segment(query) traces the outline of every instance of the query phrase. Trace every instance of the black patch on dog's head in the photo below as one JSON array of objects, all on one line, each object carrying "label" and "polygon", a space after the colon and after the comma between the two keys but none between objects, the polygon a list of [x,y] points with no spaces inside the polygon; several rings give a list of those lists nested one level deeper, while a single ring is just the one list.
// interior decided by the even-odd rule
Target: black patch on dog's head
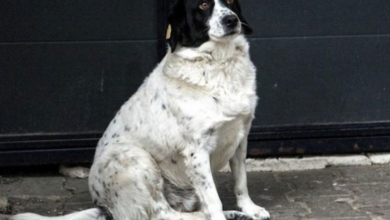
[{"label": "black patch on dog's head", "polygon": [[[170,0],[170,7],[168,21],[171,26],[171,35],[169,42],[172,52],[174,52],[178,44],[179,44],[185,47],[196,47],[206,42],[210,39],[208,33],[209,28],[208,23],[209,20],[212,15],[215,4],[215,1],[220,1],[237,14],[237,15],[242,23],[243,34],[250,34],[254,31],[252,29],[242,15],[240,6],[237,0],[233,4],[229,5],[226,4],[226,0]],[[205,2],[211,6],[206,10],[199,9],[199,6]]]},{"label": "black patch on dog's head", "polygon": [[173,52],[176,48],[178,44],[187,47],[194,47],[199,46],[203,43],[209,40],[207,22],[212,14],[212,6],[207,10],[202,10],[198,7],[204,0],[171,0],[170,10],[169,14],[168,21],[171,26],[171,37],[169,43]]}]

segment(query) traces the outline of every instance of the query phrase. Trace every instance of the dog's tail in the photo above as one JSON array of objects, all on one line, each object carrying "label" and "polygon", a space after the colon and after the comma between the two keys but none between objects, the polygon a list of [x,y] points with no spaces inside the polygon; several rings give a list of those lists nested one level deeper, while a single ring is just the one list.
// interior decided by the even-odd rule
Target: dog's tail
[{"label": "dog's tail", "polygon": [[99,208],[92,208],[94,209],[90,209],[82,211],[69,214],[64,216],[52,217],[46,217],[31,213],[19,214],[11,217],[10,220],[108,220],[113,219],[106,215],[105,211]]}]

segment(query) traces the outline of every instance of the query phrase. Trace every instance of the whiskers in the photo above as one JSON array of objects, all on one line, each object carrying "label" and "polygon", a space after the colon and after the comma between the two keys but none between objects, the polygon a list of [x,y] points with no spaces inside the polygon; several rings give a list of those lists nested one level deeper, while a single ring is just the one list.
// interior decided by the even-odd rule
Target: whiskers
[{"label": "whiskers", "polygon": [[241,21],[241,24],[247,26],[248,27],[252,27],[250,25],[246,23]]},{"label": "whiskers", "polygon": [[207,28],[200,32],[200,34],[202,34],[207,31],[210,30],[210,27],[207,27]]}]

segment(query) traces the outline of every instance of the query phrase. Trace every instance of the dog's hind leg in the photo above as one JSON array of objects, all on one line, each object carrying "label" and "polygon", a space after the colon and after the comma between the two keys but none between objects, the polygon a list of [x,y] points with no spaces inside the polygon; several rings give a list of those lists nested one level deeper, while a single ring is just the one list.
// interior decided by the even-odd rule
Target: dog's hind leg
[{"label": "dog's hind leg", "polygon": [[151,155],[143,149],[138,147],[123,145],[111,146],[102,154],[96,159],[91,169],[89,182],[91,194],[96,205],[104,208],[111,214],[114,220],[160,220],[164,219],[169,220],[196,220],[205,219],[203,214],[199,213],[184,213],[173,210],[168,203],[164,195],[164,182],[159,167]]}]

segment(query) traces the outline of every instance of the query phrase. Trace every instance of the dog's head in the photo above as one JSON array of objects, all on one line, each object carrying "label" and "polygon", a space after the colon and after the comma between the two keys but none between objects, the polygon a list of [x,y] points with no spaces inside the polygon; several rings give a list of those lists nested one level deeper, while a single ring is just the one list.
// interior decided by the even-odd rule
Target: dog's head
[{"label": "dog's head", "polygon": [[241,34],[250,34],[253,32],[250,26],[241,14],[241,9],[238,0],[170,0],[170,10],[168,19],[171,26],[171,36],[169,42],[172,52],[176,50],[177,44],[186,47],[196,47],[210,40],[219,42],[230,40]]}]

